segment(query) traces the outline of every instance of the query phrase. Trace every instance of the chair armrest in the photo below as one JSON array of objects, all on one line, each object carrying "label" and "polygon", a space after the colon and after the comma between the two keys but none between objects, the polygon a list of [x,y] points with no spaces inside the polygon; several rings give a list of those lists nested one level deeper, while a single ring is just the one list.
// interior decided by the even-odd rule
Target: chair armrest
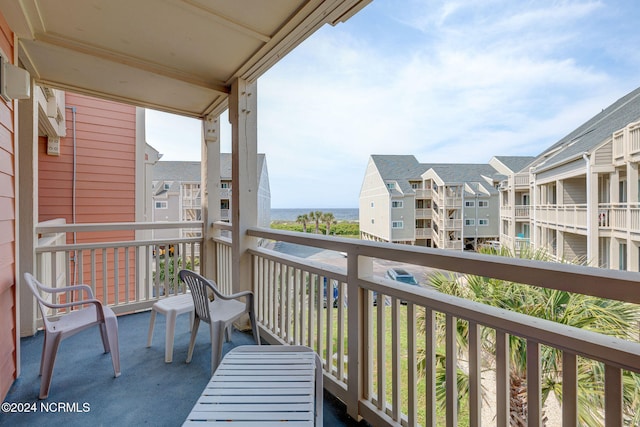
[{"label": "chair armrest", "polygon": [[94,299],[94,295],[90,286],[85,284],[80,284],[58,288],[52,288],[41,285],[39,287],[40,289],[50,293],[56,293],[67,292],[80,291],[84,290],[88,295],[88,299]]},{"label": "chair armrest", "polygon": [[89,299],[85,300],[74,301],[65,303],[47,303],[46,306],[50,308],[60,309],[61,308],[66,308],[91,304],[95,305],[98,310],[100,318],[102,315],[102,309],[103,305],[99,300],[95,299]]}]

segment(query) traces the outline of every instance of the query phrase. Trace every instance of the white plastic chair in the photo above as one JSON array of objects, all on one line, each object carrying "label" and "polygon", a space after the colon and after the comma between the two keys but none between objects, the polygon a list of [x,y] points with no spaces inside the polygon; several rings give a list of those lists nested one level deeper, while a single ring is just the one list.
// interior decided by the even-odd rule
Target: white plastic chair
[{"label": "white plastic chair", "polygon": [[[44,400],[48,397],[58,346],[62,340],[94,325],[99,325],[102,340],[105,353],[111,352],[115,378],[121,375],[120,367],[117,318],[111,309],[102,305],[100,301],[94,298],[91,288],[87,285],[78,285],[61,288],[52,288],[46,287],[39,282],[29,273],[24,273],[24,279],[37,300],[41,311],[45,328],[45,333],[40,367],[41,383],[39,398]],[[85,291],[87,295],[86,299],[61,303],[55,303],[49,302],[42,297],[41,292],[52,294],[65,292],[69,295],[74,291]],[[47,309],[58,309],[80,307],[88,304],[88,307],[72,310],[60,316],[58,320],[52,321],[47,318]]]},{"label": "white plastic chair", "polygon": [[[260,345],[260,340],[254,313],[253,293],[249,291],[240,292],[230,295],[220,293],[213,282],[190,270],[182,270],[179,274],[180,279],[186,283],[190,290],[194,303],[195,314],[186,363],[191,363],[195,341],[200,321],[208,323],[210,327],[211,345],[211,374],[213,374],[218,366],[222,357],[223,338],[226,330],[227,340],[230,340],[230,330],[232,323],[247,313],[250,321],[254,338],[257,344]],[[244,297],[244,303],[237,300]]]}]

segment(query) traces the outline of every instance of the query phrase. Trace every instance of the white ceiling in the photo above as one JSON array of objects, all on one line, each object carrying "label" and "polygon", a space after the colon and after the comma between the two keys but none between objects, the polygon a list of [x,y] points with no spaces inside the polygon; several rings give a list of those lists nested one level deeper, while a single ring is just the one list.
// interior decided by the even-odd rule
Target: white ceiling
[{"label": "white ceiling", "polygon": [[220,113],[225,109],[231,82],[238,77],[253,81],[326,22],[334,25],[347,19],[372,0],[69,0],[0,0],[0,9],[18,38],[19,59],[38,84],[135,104],[141,106],[200,118],[211,112]]}]

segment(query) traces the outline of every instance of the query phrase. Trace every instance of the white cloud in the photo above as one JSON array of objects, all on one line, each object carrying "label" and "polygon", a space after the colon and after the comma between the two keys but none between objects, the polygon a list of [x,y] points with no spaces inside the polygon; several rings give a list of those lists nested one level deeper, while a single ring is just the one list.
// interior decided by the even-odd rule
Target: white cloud
[{"label": "white cloud", "polygon": [[[259,152],[266,152],[274,207],[355,207],[369,154],[414,154],[421,162],[486,162],[494,155],[536,155],[615,100],[639,84],[623,77],[635,74],[629,65],[640,63],[633,46],[638,37],[632,25],[620,25],[617,31],[627,30],[627,38],[614,32],[611,24],[631,15],[622,8],[612,9],[611,4],[598,1],[561,1],[541,4],[496,0],[471,3],[450,1],[397,3],[374,2],[345,24],[323,28],[261,78],[258,85]],[[612,37],[626,39],[627,43],[612,42]],[[147,140],[154,143],[149,130]],[[199,151],[199,126],[196,142]]]}]

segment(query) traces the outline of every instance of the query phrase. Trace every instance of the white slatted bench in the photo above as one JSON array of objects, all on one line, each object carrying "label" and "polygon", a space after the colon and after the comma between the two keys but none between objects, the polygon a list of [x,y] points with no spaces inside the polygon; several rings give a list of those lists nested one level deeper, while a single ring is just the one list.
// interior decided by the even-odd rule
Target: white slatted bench
[{"label": "white slatted bench", "polygon": [[318,356],[310,347],[298,346],[241,346],[232,350],[225,356],[182,426],[225,425],[232,421],[235,425],[260,426],[280,426],[284,422],[289,426],[322,426],[323,397],[322,366]]}]

